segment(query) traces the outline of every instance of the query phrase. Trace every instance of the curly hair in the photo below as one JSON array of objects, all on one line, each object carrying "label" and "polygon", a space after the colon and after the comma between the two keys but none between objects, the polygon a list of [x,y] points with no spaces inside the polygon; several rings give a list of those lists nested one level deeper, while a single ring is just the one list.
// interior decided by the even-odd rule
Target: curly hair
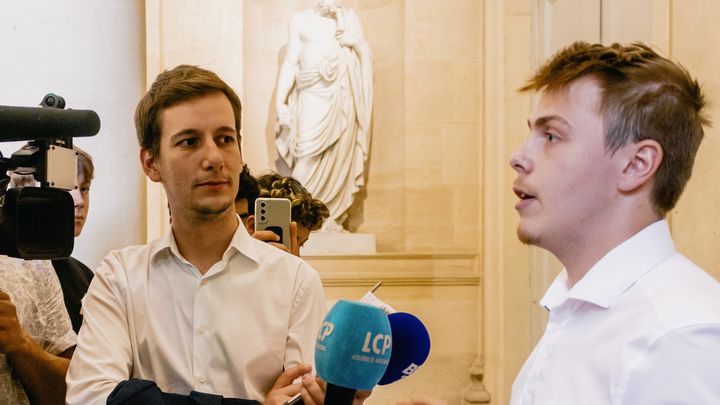
[{"label": "curly hair", "polygon": [[255,201],[259,197],[260,190],[257,179],[251,174],[246,164],[244,164],[240,174],[239,187],[235,200],[236,201],[245,199],[247,201],[248,213],[254,215]]},{"label": "curly hair", "polygon": [[605,146],[608,151],[615,152],[629,143],[649,139],[657,141],[663,149],[663,159],[657,171],[651,197],[655,210],[663,215],[674,207],[691,175],[694,159],[704,135],[703,127],[709,125],[709,121],[702,112],[706,102],[700,86],[685,68],[656,53],[651,47],[639,42],[624,46],[616,43],[609,46],[578,41],[561,50],[542,66],[520,91],[539,91],[552,92],[566,89],[579,78],[590,77],[596,81],[602,92],[598,109],[603,118],[605,130]]},{"label": "curly hair", "polygon": [[324,222],[329,216],[329,211],[325,204],[321,201],[313,198],[309,191],[303,187],[301,183],[292,177],[285,177],[275,173],[271,173],[260,176],[257,180],[261,191],[259,197],[285,198],[291,201],[291,214],[292,220],[305,227],[311,230],[315,230],[320,229]]}]

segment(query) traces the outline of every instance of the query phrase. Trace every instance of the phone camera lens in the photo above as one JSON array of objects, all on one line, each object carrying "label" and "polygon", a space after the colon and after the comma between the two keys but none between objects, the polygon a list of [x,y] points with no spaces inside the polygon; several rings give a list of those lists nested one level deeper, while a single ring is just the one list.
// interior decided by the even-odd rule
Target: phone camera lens
[{"label": "phone camera lens", "polygon": [[261,221],[264,221],[265,219],[265,217],[263,216],[261,216]]},{"label": "phone camera lens", "polygon": [[263,202],[261,203],[261,207],[265,207],[266,204]]},{"label": "phone camera lens", "polygon": [[265,214],[266,211],[263,209],[261,210],[261,214]]}]

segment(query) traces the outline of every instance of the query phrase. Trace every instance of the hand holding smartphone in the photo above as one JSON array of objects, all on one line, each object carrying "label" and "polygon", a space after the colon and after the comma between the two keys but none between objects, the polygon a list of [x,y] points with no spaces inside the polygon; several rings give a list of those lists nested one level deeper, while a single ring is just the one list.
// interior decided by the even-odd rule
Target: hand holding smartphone
[{"label": "hand holding smartphone", "polygon": [[284,244],[290,251],[291,247],[291,235],[290,231],[291,211],[291,205],[289,200],[284,198],[271,198],[261,197],[256,199],[255,204],[255,231],[266,230],[272,231],[280,237],[279,243]]}]

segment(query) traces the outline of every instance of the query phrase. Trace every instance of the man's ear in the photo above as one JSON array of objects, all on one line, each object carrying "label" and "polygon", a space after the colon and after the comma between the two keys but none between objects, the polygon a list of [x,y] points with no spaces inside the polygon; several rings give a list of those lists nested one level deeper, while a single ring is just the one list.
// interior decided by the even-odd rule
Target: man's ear
[{"label": "man's ear", "polygon": [[161,177],[159,171],[156,164],[156,159],[153,153],[145,148],[141,148],[140,153],[140,159],[143,170],[150,179],[155,182],[161,182]]},{"label": "man's ear", "polygon": [[620,179],[619,189],[624,192],[629,192],[639,188],[651,182],[661,163],[663,158],[663,151],[661,146],[657,141],[650,139],[647,139],[631,144],[621,150],[626,157],[623,162],[623,168]]},{"label": "man's ear", "polygon": [[255,233],[255,216],[253,215],[249,215],[246,222],[246,228],[249,234],[252,235]]}]

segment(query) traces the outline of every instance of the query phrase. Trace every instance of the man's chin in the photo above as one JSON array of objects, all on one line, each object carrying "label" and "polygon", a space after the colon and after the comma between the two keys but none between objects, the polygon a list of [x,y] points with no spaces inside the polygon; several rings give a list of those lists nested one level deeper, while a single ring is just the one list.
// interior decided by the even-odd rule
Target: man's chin
[{"label": "man's chin", "polygon": [[195,206],[195,211],[199,214],[206,217],[215,217],[227,213],[232,206],[234,213],[234,206],[233,202],[223,202],[225,203],[213,204],[203,204]]},{"label": "man's chin", "polygon": [[540,240],[539,235],[535,234],[520,226],[517,229],[517,236],[520,241],[525,244],[530,245],[539,245]]}]

